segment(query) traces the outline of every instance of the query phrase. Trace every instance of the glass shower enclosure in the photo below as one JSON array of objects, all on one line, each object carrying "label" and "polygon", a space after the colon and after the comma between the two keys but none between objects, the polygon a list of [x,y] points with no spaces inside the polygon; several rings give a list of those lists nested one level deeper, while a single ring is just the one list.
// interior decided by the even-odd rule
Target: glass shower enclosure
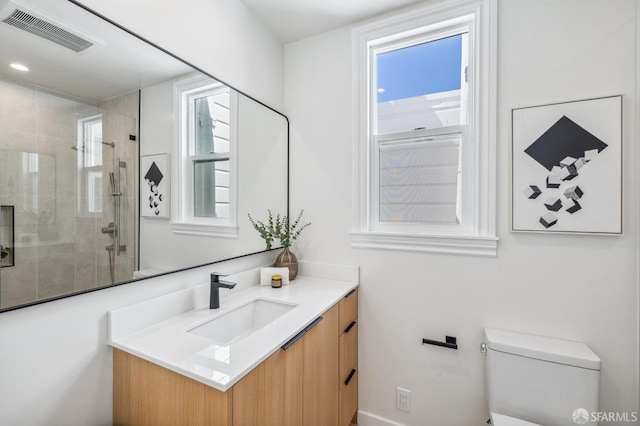
[{"label": "glass shower enclosure", "polygon": [[137,189],[139,96],[137,91],[98,103],[89,102],[16,80],[0,76],[0,204],[0,309],[6,308],[131,279],[136,265]]}]

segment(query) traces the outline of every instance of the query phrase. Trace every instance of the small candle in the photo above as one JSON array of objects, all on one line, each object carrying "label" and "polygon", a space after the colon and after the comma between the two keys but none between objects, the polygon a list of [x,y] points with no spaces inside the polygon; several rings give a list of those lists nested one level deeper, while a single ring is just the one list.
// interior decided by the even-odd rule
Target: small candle
[{"label": "small candle", "polygon": [[282,287],[282,276],[280,275],[273,275],[271,280],[271,284],[272,288],[278,288]]}]

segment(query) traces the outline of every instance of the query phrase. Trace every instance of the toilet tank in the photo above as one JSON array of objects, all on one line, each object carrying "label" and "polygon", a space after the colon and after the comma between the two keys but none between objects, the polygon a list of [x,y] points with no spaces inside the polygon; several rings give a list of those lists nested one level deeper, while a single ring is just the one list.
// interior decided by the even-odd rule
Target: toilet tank
[{"label": "toilet tank", "polygon": [[486,359],[486,385],[489,408],[492,413],[498,413],[547,426],[572,425],[578,424],[597,425],[589,418],[586,423],[574,421],[574,413],[597,412],[598,411],[601,359],[584,344],[557,339],[488,328],[484,330],[484,342],[487,346]]}]

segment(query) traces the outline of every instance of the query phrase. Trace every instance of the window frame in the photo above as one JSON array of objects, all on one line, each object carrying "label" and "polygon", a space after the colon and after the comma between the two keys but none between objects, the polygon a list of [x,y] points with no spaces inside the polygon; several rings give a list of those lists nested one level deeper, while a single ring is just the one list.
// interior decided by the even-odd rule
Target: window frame
[{"label": "window frame", "polygon": [[[104,126],[104,114],[97,114],[77,119],[77,134],[76,155],[77,181],[76,212],[79,217],[89,218],[101,216],[105,208],[105,195],[109,192],[104,179],[104,168],[106,167],[103,150],[103,141],[101,132],[99,139],[92,140],[92,126],[99,123],[101,127]],[[94,152],[99,152],[99,158],[93,155]],[[91,191],[91,188],[95,188],[100,191]],[[95,210],[90,209],[95,206]]]},{"label": "window frame", "polygon": [[[496,29],[497,0],[476,0],[456,1],[448,0],[440,3],[385,18],[353,29],[352,34],[353,67],[354,159],[354,207],[353,230],[350,234],[352,247],[451,253],[484,256],[496,256],[497,240],[495,227],[496,175],[495,125],[496,109]],[[403,224],[397,223],[381,226],[378,217],[379,206],[376,197],[379,187],[379,170],[376,137],[430,136],[440,133],[447,128],[430,129],[379,135],[373,135],[375,107],[371,106],[374,101],[375,63],[371,61],[375,54],[388,46],[400,45],[403,41],[411,45],[430,37],[457,31],[464,26],[468,26],[469,59],[467,76],[469,81],[468,104],[468,124],[451,127],[462,132],[466,152],[461,156],[463,221],[461,226],[432,224]]]},{"label": "window frame", "polygon": [[[175,151],[178,157],[174,168],[177,179],[177,202],[174,206],[176,219],[172,223],[172,229],[174,233],[180,234],[201,235],[228,238],[238,238],[237,211],[237,135],[238,101],[237,92],[227,86],[208,77],[199,75],[174,83],[174,105],[176,128],[176,142]],[[229,144],[229,153],[214,153],[199,155],[195,155],[195,131],[193,125],[195,118],[195,99],[213,95],[224,90],[229,90],[230,101],[229,110],[230,115]],[[195,163],[228,160],[229,164],[229,218],[215,218],[194,216],[194,193]]]}]

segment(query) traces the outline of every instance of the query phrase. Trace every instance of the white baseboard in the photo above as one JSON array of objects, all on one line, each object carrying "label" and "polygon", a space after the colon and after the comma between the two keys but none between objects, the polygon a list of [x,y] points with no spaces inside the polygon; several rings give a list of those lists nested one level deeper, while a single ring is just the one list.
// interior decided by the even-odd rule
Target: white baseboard
[{"label": "white baseboard", "polygon": [[359,410],[358,413],[358,426],[406,426],[404,425],[371,413],[365,411]]}]

